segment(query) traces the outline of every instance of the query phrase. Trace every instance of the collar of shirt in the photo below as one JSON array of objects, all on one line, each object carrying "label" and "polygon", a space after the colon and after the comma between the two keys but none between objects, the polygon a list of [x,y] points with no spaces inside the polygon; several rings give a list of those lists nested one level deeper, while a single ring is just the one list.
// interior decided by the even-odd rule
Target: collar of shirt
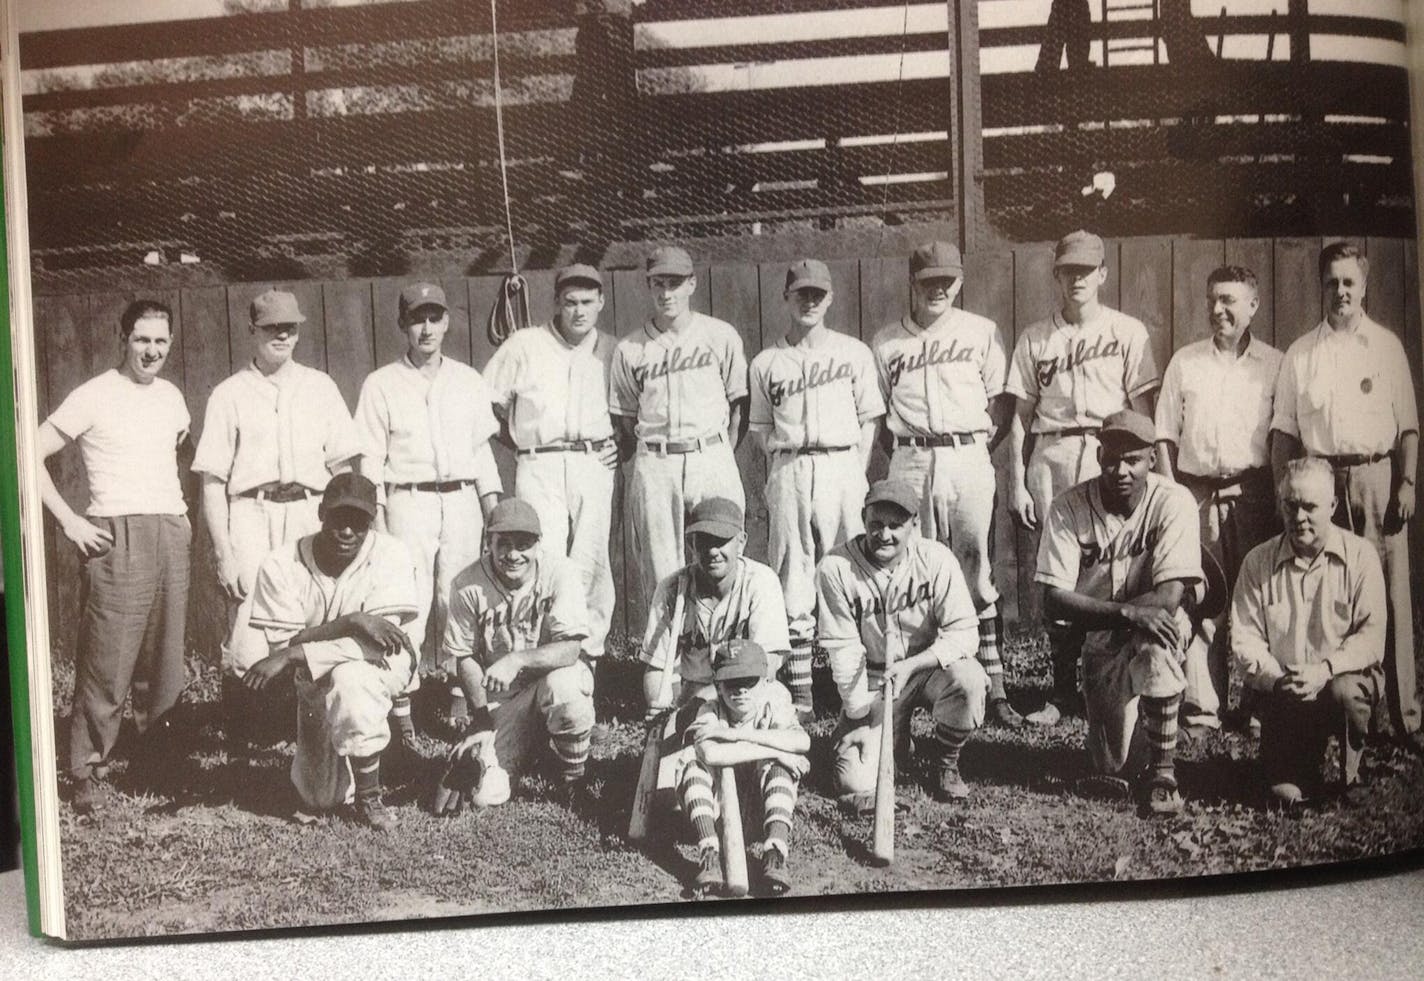
[{"label": "collar of shirt", "polygon": [[1223,351],[1216,345],[1214,336],[1207,338],[1209,352],[1212,357],[1234,363],[1242,359],[1261,360],[1264,356],[1262,343],[1254,334],[1249,336],[1246,348],[1238,354],[1236,350]]},{"label": "collar of shirt", "polygon": [[1282,533],[1276,546],[1273,567],[1278,569],[1281,564],[1291,563],[1303,570],[1311,569],[1323,556],[1332,556],[1343,564],[1346,560],[1340,531],[1335,525],[1329,525],[1322,534],[1323,544],[1322,551],[1312,559],[1305,560],[1298,556],[1290,542],[1288,533]]},{"label": "collar of shirt", "polygon": [[950,324],[960,312],[958,308],[952,306],[947,311],[926,327],[922,327],[913,319],[913,315],[908,313],[902,317],[901,324],[906,333],[912,337],[917,337],[943,328]]},{"label": "collar of shirt", "polygon": [[590,354],[594,353],[599,337],[599,332],[596,326],[576,343],[571,344],[559,331],[556,319],[548,322],[542,326],[548,333],[560,346],[569,351],[579,351]]},{"label": "collar of shirt", "polygon": [[1104,325],[1107,321],[1111,308],[1099,303],[1096,315],[1077,324],[1067,321],[1063,314],[1061,307],[1054,310],[1051,319],[1051,325],[1054,330],[1077,331]]},{"label": "collar of shirt", "polygon": [[249,362],[249,368],[258,379],[279,388],[287,384],[298,375],[302,367],[295,359],[290,358],[274,371],[270,373],[264,373],[258,365],[255,358]]},{"label": "collar of shirt", "polygon": [[832,338],[830,336],[830,330],[823,322],[810,329],[797,344],[790,343],[788,336],[784,335],[776,342],[778,347],[789,350],[818,350],[826,346]]},{"label": "collar of shirt", "polygon": [[1332,345],[1355,344],[1368,348],[1374,332],[1383,329],[1366,314],[1362,314],[1353,326],[1347,329],[1337,330],[1330,325],[1328,319],[1322,320],[1317,329],[1317,343],[1324,345]]},{"label": "collar of shirt", "polygon": [[646,320],[644,326],[645,331],[649,338],[656,340],[668,336],[680,336],[691,329],[702,314],[692,309],[688,314],[686,322],[680,325],[667,327],[666,329],[658,327],[656,319],[651,317]]}]

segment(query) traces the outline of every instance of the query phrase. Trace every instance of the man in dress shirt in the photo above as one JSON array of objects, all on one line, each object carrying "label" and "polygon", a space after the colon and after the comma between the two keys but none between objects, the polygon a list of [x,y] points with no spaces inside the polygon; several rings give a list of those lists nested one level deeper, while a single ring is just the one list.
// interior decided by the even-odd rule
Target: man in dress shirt
[{"label": "man in dress shirt", "polygon": [[[1190,489],[1199,506],[1201,541],[1223,568],[1228,586],[1234,583],[1245,554],[1276,531],[1276,506],[1267,450],[1276,379],[1283,354],[1252,334],[1250,326],[1259,305],[1257,277],[1249,268],[1225,265],[1213,271],[1206,280],[1212,336],[1183,347],[1169,362],[1156,406],[1157,471]],[[1228,692],[1226,618],[1224,614],[1208,622],[1188,647],[1183,718],[1188,733],[1220,727],[1219,709]]]},{"label": "man in dress shirt", "polygon": [[1287,460],[1305,454],[1326,459],[1333,469],[1336,482],[1336,523],[1364,537],[1378,549],[1384,570],[1389,615],[1385,655],[1386,696],[1396,736],[1418,747],[1421,716],[1416,690],[1412,600],[1410,586],[1407,527],[1414,513],[1418,444],[1418,414],[1407,354],[1397,336],[1371,319],[1364,310],[1369,263],[1356,245],[1340,242],[1322,249],[1319,266],[1326,320],[1294,342],[1286,352],[1277,384],[1272,429],[1272,464],[1278,474]]},{"label": "man in dress shirt", "polygon": [[[401,359],[371,372],[361,387],[356,416],[362,444],[361,471],[381,489],[378,525],[405,543],[416,563],[420,605],[417,616],[407,627],[431,664],[436,658],[444,635],[451,587],[456,576],[479,558],[482,551],[484,518],[498,500],[502,486],[488,439],[499,430],[491,409],[490,390],[477,370],[442,353],[443,342],[450,325],[445,292],[437,285],[421,282],[404,287],[399,297],[398,326],[407,339],[407,352]],[[400,740],[408,746],[414,735],[408,695],[419,687],[419,671],[415,673],[406,692],[395,700],[393,711]],[[452,685],[449,717],[456,722],[466,716],[466,702],[458,685]]]},{"label": "man in dress shirt", "polygon": [[587,603],[586,634],[581,640],[582,654],[594,660],[602,655],[615,600],[609,553],[611,509],[618,455],[607,405],[607,369],[616,340],[596,327],[604,302],[603,281],[597,268],[577,263],[559,271],[554,282],[558,308],[554,321],[512,334],[494,354],[484,372],[503,426],[501,439],[516,450],[515,496],[533,507],[542,529],[542,545],[556,556],[570,557],[582,580]]},{"label": "man in dress shirt", "polygon": [[1272,794],[1282,802],[1293,805],[1318,789],[1321,755],[1332,730],[1340,737],[1342,781],[1347,788],[1357,781],[1361,756],[1373,708],[1378,699],[1387,620],[1384,579],[1377,550],[1367,540],[1330,524],[1336,507],[1335,478],[1330,466],[1320,459],[1299,459],[1288,462],[1280,487],[1281,513],[1287,530],[1254,548],[1243,562],[1232,604],[1232,649],[1249,687],[1259,693],[1262,720],[1261,759]]},{"label": "man in dress shirt", "polygon": [[191,469],[201,476],[204,520],[212,541],[219,582],[228,604],[228,633],[221,652],[231,736],[262,740],[265,724],[240,682],[251,666],[269,655],[266,636],[250,625],[253,586],[261,562],[271,550],[319,530],[319,501],[331,475],[351,468],[359,451],[351,413],[332,378],[292,359],[305,318],[293,293],[270,289],[253,299],[249,312],[253,360],[212,389],[205,411],[204,426]]}]

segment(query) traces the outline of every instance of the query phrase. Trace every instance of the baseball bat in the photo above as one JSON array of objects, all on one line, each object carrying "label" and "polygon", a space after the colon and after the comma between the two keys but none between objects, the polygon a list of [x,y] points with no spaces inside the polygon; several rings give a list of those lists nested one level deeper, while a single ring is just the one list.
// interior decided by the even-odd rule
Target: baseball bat
[{"label": "baseball bat", "polygon": [[893,687],[887,683],[882,687],[883,711],[880,726],[880,747],[875,798],[873,832],[871,852],[875,865],[889,865],[894,861],[895,780],[893,706],[894,702]]},{"label": "baseball bat", "polygon": [[[629,821],[628,836],[631,841],[641,841],[646,837],[656,786],[661,754],[661,737],[666,717],[661,713],[652,723],[647,735]],[[660,684],[658,704],[665,705],[671,701],[672,677],[684,615],[685,589],[680,587],[676,594],[670,628],[672,651],[664,668]]]},{"label": "baseball bat", "polygon": [[721,847],[726,894],[733,897],[742,897],[748,895],[749,887],[747,862],[741,812],[734,766],[724,766],[719,769],[719,784],[721,815]]}]

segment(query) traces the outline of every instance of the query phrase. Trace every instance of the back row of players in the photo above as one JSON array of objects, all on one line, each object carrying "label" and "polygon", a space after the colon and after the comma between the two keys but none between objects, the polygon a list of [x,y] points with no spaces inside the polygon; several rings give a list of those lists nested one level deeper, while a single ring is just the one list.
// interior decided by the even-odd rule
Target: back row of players
[{"label": "back row of players", "polygon": [[[1026,527],[1044,526],[1035,580],[1046,587],[1055,697],[1028,719],[1046,725],[1086,702],[1094,760],[1109,773],[1127,768],[1139,697],[1153,759],[1141,787],[1152,809],[1180,809],[1172,763],[1179,709],[1189,725],[1216,726],[1232,647],[1252,689],[1299,692],[1313,705],[1324,684],[1294,685],[1292,665],[1328,665],[1333,675],[1361,669],[1330,646],[1359,633],[1312,581],[1267,597],[1255,613],[1264,650],[1213,608],[1198,542],[1235,583],[1247,554],[1279,528],[1272,463],[1297,513],[1308,499],[1375,546],[1362,554],[1350,538],[1317,526],[1312,546],[1290,513],[1285,544],[1343,558],[1351,583],[1372,580],[1364,554],[1383,560],[1385,600],[1356,590],[1351,601],[1393,640],[1375,639],[1396,732],[1418,732],[1405,526],[1413,511],[1418,424],[1403,345],[1364,313],[1368,260],[1349,244],[1330,245],[1319,258],[1325,320],[1281,354],[1249,331],[1259,300],[1251,270],[1227,265],[1208,277],[1212,337],[1181,349],[1160,381],[1144,325],[1098,301],[1107,272],[1101,239],[1075,231],[1054,250],[1059,308],[1022,334],[1010,359],[994,322],[954,307],[965,273],[955,246],[928,242],[910,257],[911,314],[879,331],[869,347],[824,325],[835,294],[826,265],[803,259],[786,271],[787,334],[747,363],[735,328],[691,309],[696,272],[683,249],[657,248],[645,263],[654,315],[619,342],[595,328],[605,300],[600,272],[579,264],[558,272],[556,318],[508,338],[481,373],[441,353],[450,314],[441,288],[422,282],[402,290],[398,314],[408,353],[365,379],[354,422],[331,378],[292,359],[304,317],[291,293],[267,291],[251,303],[252,362],[212,390],[192,469],[203,476],[202,506],[232,618],[222,657],[232,699],[293,669],[325,750],[299,758],[293,774],[309,805],[332,805],[353,794],[367,820],[384,825],[376,761],[389,736],[383,704],[408,742],[418,646],[454,657],[460,693],[474,707],[472,732],[457,749],[512,765],[545,734],[563,776],[576,781],[588,754],[593,677],[615,601],[608,549],[615,468],[628,459],[629,534],[642,596],[653,595],[643,650],[650,702],[673,661],[682,699],[711,692],[714,649],[740,664],[758,647],[789,689],[797,720],[810,718],[812,644],[825,649],[844,705],[837,737],[838,789],[853,798],[873,775],[872,694],[888,677],[905,712],[924,703],[934,719],[941,797],[964,796],[957,751],[982,721],[1023,724],[1005,696],[991,539],[996,484],[990,451],[1011,439],[1010,509]],[[181,396],[168,382],[153,388],[173,334],[165,307],[141,300],[124,317],[125,364],[76,389],[40,429],[44,456],[78,441],[91,479],[88,519],[75,515],[44,475],[44,502],[88,559],[71,750],[76,807],[95,805],[132,678],[140,728],[161,717],[182,689],[182,624],[188,572],[187,528],[133,521],[185,515],[174,454],[189,426]],[[767,458],[768,568],[742,556],[744,496],[733,451],[748,428]],[[392,570],[349,575],[378,552],[360,514],[414,559],[409,595],[391,596]],[[516,451],[514,501],[504,503],[490,438]],[[877,437],[891,453],[888,481],[870,490],[865,474]],[[142,577],[117,572],[138,548],[155,571]],[[382,682],[331,668],[376,659]],[[1285,465],[1302,454],[1325,461],[1323,467]],[[1301,781],[1279,780],[1282,796],[1299,795]],[[360,581],[385,598],[372,608]]]}]

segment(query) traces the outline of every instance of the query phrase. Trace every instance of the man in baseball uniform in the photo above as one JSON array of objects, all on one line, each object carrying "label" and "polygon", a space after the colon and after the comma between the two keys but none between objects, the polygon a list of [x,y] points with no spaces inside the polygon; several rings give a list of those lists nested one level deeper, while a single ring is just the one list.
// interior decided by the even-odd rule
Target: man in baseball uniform
[{"label": "man in baseball uniform", "polygon": [[42,502],[84,560],[69,737],[69,770],[73,783],[71,803],[78,814],[101,807],[107,795],[104,780],[118,738],[125,704],[131,694],[135,727],[150,740],[164,729],[164,716],[177,702],[186,680],[183,660],[191,533],[177,459],[187,440],[190,417],[180,390],[159,375],[171,349],[173,329],[171,309],[153,300],[131,302],[120,318],[121,363],[78,386],[40,425],[37,444],[43,460],[76,443],[87,471],[89,503],[82,517],[62,497],[45,466],[37,469]]},{"label": "man in baseball uniform", "polygon": [[[1150,418],[1153,413],[1152,395],[1160,379],[1145,327],[1139,320],[1101,304],[1098,294],[1107,277],[1105,245],[1097,235],[1080,230],[1063,237],[1055,247],[1054,274],[1060,305],[1049,319],[1030,326],[1017,340],[1005,388],[1017,401],[1011,428],[1012,447],[1011,512],[1023,527],[1037,530],[1057,495],[1098,473],[1098,431],[1106,417],[1128,407]],[[1075,674],[1083,635],[1059,620],[1048,623],[1053,669],[1052,701],[1026,718],[1035,724],[1055,725],[1064,710],[1076,711],[1079,705]]]},{"label": "man in baseball uniform", "polygon": [[1397,336],[1371,319],[1364,309],[1369,264],[1356,245],[1336,242],[1322,250],[1319,265],[1325,320],[1288,347],[1278,378],[1272,423],[1272,464],[1279,474],[1287,460],[1305,454],[1329,461],[1336,476],[1336,523],[1370,541],[1378,549],[1383,565],[1389,611],[1385,657],[1386,696],[1396,735],[1422,748],[1417,690],[1407,528],[1415,510],[1419,425],[1409,357]]},{"label": "man in baseball uniform", "polygon": [[293,293],[269,288],[250,302],[249,315],[252,360],[211,390],[192,470],[201,476],[205,525],[212,541],[219,582],[228,605],[228,631],[222,652],[228,718],[234,735],[261,742],[261,717],[241,681],[250,666],[268,655],[268,642],[262,631],[251,627],[252,592],[259,565],[271,550],[317,531],[319,499],[332,474],[351,469],[360,450],[350,412],[334,381],[325,373],[297,362],[293,356],[305,318]]},{"label": "man in baseball uniform", "polygon": [[[1198,503],[1201,541],[1222,567],[1230,589],[1246,554],[1273,534],[1278,524],[1268,451],[1268,436],[1281,353],[1251,333],[1250,325],[1259,305],[1257,278],[1249,268],[1223,265],[1208,276],[1207,287],[1212,336],[1181,348],[1167,366],[1156,407],[1157,472],[1186,486]],[[1189,730],[1220,728],[1219,710],[1228,692],[1228,655],[1227,620],[1223,611],[1188,647],[1183,721]]]},{"label": "man in baseball uniform", "polygon": [[[540,547],[541,521],[531,505],[515,497],[496,504],[488,519],[490,550],[455,579],[444,643],[445,654],[455,660],[457,677],[472,710],[469,729],[451,755],[488,759],[491,746],[496,768],[506,774],[516,771],[546,747],[553,775],[566,797],[584,778],[594,717],[591,661],[580,652],[587,633],[584,582],[577,568],[564,556]],[[482,807],[500,805],[509,798],[509,780],[490,781],[488,771],[472,795],[472,804]]]},{"label": "man in baseball uniform", "polygon": [[539,516],[544,548],[571,560],[585,584],[587,633],[582,653],[595,660],[602,655],[615,600],[609,550],[612,499],[618,454],[607,406],[607,370],[616,341],[596,326],[604,304],[603,281],[597,268],[576,263],[559,271],[554,282],[558,306],[554,321],[513,333],[497,350],[484,370],[505,440],[516,452],[515,496],[531,505]]},{"label": "man in baseball uniform", "polygon": [[940,801],[965,800],[971,792],[958,772],[960,753],[973,731],[982,724],[990,682],[978,659],[978,617],[966,578],[952,552],[943,543],[918,535],[922,498],[920,486],[885,479],[870,487],[862,516],[866,530],[831,551],[817,567],[818,627],[843,704],[834,735],[835,785],[844,807],[872,810],[878,768],[883,700],[875,695],[885,685],[892,686],[894,707],[891,729],[901,760],[911,755],[910,720],[916,707],[924,706],[932,718],[939,765],[934,795]]},{"label": "man in baseball uniform", "polygon": [[690,309],[697,282],[689,255],[678,247],[659,247],[649,255],[644,266],[655,309],[651,318],[617,343],[610,368],[609,407],[615,421],[621,454],[633,457],[628,485],[630,553],[639,556],[641,595],[646,596],[683,565],[684,517],[703,500],[721,496],[744,508],[745,496],[733,451],[745,430],[744,408],[747,395],[747,367],[742,340],[732,325]]},{"label": "man in baseball uniform", "polygon": [[1254,548],[1243,562],[1232,603],[1232,650],[1249,686],[1258,693],[1262,720],[1261,757],[1267,783],[1276,799],[1293,804],[1319,791],[1321,755],[1332,732],[1339,737],[1342,782],[1346,788],[1357,782],[1370,719],[1381,688],[1388,611],[1383,574],[1377,549],[1370,542],[1330,523],[1337,504],[1333,469],[1324,460],[1309,458],[1289,461],[1280,488],[1281,513],[1287,530]]},{"label": "man in baseball uniform", "polygon": [[[1074,486],[1054,500],[1048,512],[1039,548],[1035,581],[1045,586],[1045,611],[1087,633],[1082,648],[1082,687],[1088,724],[1087,745],[1094,769],[1113,780],[1136,778],[1142,765],[1137,723],[1139,710],[1144,717],[1150,754],[1142,790],[1150,814],[1177,814],[1183,807],[1174,768],[1179,710],[1185,683],[1182,661],[1193,627],[1187,612],[1204,580],[1195,500],[1186,489],[1152,472],[1157,435],[1150,418],[1126,409],[1105,418],[1097,436],[1101,474]],[[1115,787],[1126,790],[1125,779]]]},{"label": "man in baseball uniform", "polygon": [[802,722],[813,719],[811,659],[815,633],[815,566],[829,550],[862,530],[860,510],[867,487],[866,473],[883,404],[870,349],[860,341],[826,327],[825,318],[835,298],[828,267],[815,259],[794,262],[787,271],[783,296],[791,322],[785,336],[758,354],[750,365],[750,430],[768,459],[766,498],[770,518],[768,558],[780,577],[790,624],[791,652],[784,672]]},{"label": "man in baseball uniform", "polygon": [[[362,385],[356,415],[362,441],[361,471],[380,485],[382,504],[378,524],[405,543],[416,560],[421,606],[410,629],[431,664],[435,661],[443,635],[451,587],[456,576],[481,556],[485,515],[498,499],[503,487],[488,439],[499,431],[491,409],[491,393],[477,369],[443,354],[442,347],[450,322],[445,293],[440,286],[420,281],[402,289],[398,302],[398,326],[408,341],[404,357],[371,373]],[[408,691],[395,701],[395,712],[403,743],[414,738],[408,695],[419,687],[418,670]],[[450,718],[457,722],[466,712],[459,685],[452,685]]]},{"label": "man in baseball uniform", "polygon": [[989,455],[1008,430],[1015,398],[1004,391],[1007,357],[999,329],[991,320],[953,307],[963,284],[963,263],[957,246],[944,242],[928,242],[916,248],[910,258],[911,314],[881,329],[872,341],[880,386],[888,406],[887,429],[893,441],[889,478],[923,489],[920,516],[921,534],[950,546],[963,573],[978,612],[979,638],[978,656],[990,679],[989,718],[1001,725],[1017,728],[1023,721],[1006,697],[1000,648],[1001,624],[991,558],[992,529],[996,498],[996,475]]},{"label": "man in baseball uniform", "polygon": [[385,832],[395,827],[395,816],[384,806],[380,776],[381,753],[391,741],[388,719],[393,700],[404,690],[416,668],[416,648],[406,628],[417,616],[416,569],[403,543],[371,527],[377,510],[377,489],[371,481],[357,473],[341,473],[329,480],[319,505],[320,531],[274,549],[262,562],[256,580],[250,623],[265,633],[272,653],[248,668],[243,683],[259,693],[288,675],[293,678],[299,700],[297,750],[291,766],[291,779],[306,807],[322,810],[353,804],[355,821]]}]

